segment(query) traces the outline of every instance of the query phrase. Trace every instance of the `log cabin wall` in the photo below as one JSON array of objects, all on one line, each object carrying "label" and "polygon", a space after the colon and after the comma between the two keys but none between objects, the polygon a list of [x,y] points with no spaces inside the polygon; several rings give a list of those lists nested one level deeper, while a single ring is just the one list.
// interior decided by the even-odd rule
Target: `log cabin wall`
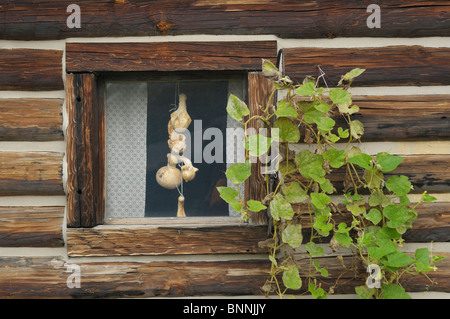
[{"label": "log cabin wall", "polygon": [[[77,1],[81,11],[81,28],[69,28],[66,23],[72,12],[66,8],[74,1],[0,1],[0,298],[62,297],[67,298],[237,295],[259,295],[270,265],[266,255],[256,244],[265,236],[264,228],[247,234],[245,243],[233,242],[234,233],[243,231],[223,226],[224,238],[215,238],[208,228],[186,230],[184,234],[167,228],[161,238],[180,241],[184,246],[169,250],[137,247],[132,239],[138,236],[147,242],[155,241],[154,231],[142,232],[131,225],[87,228],[67,228],[67,180],[66,47],[72,43],[100,43],[198,41],[276,41],[277,48],[284,50],[285,73],[300,82],[305,75],[318,76],[317,64],[325,72],[328,86],[335,85],[340,75],[355,67],[367,68],[366,73],[356,80],[351,91],[361,110],[359,115],[366,128],[365,149],[372,154],[385,150],[407,158],[396,172],[410,177],[415,189],[411,199],[416,201],[424,189],[439,200],[421,207],[414,229],[405,234],[404,252],[411,252],[418,247],[430,247],[434,253],[450,257],[450,17],[450,1],[378,1],[381,11],[381,28],[369,28],[365,22],[370,14],[366,10],[371,1],[311,1],[304,4],[298,1],[160,1]],[[363,284],[368,275],[363,268],[344,272],[341,263],[324,243],[327,252],[320,264],[328,268],[331,279],[341,278],[333,293],[354,297],[354,287]],[[407,277],[403,284],[407,291],[419,294],[429,290],[433,296],[450,293],[450,258],[439,262],[437,271],[429,275],[438,284],[431,286],[425,278]],[[69,288],[67,282],[74,265],[80,267],[81,288]],[[206,241],[230,241],[217,252],[202,243],[202,237]],[[351,254],[346,254],[342,262],[351,266]],[[203,247],[200,253],[190,253],[191,246]],[[298,151],[304,146],[300,144],[293,148]],[[325,281],[323,287],[333,285]]]}]

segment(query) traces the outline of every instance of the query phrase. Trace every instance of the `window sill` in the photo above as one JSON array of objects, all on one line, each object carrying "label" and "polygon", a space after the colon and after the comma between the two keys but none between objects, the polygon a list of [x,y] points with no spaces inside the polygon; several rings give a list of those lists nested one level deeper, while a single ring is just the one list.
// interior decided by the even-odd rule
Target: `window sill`
[{"label": "window sill", "polygon": [[[168,217],[160,220],[160,223],[164,220],[165,224],[117,224],[101,225],[91,228],[67,228],[67,245],[69,257],[106,256],[145,256],[168,255],[229,254],[253,254],[264,253],[267,249],[258,247],[258,243],[267,239],[267,225],[255,226],[242,222],[199,224],[187,217],[184,224],[170,224]],[[197,222],[200,218],[194,218]],[[228,217],[223,219],[233,219]]]}]

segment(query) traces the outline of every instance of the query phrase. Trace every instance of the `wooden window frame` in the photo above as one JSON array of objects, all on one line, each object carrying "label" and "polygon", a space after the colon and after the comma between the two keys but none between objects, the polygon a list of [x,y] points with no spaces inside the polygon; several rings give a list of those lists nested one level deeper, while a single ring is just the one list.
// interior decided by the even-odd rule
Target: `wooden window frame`
[{"label": "wooden window frame", "polygon": [[[176,42],[154,43],[66,43],[66,103],[68,120],[67,135],[67,239],[69,256],[86,256],[184,254],[231,253],[258,253],[263,251],[257,243],[267,238],[267,218],[264,212],[252,214],[249,218],[249,223],[238,223],[231,218],[153,218],[116,221],[104,226],[106,193],[105,180],[105,111],[106,95],[104,74],[123,74],[147,72],[224,71],[246,72],[248,76],[248,104],[251,116],[258,114],[260,105],[265,105],[274,86],[261,75],[261,59],[277,60],[277,41],[247,41],[243,42]],[[245,186],[245,199],[263,200],[266,193],[259,162],[252,165],[252,174]],[[257,129],[260,124],[256,119],[248,125]],[[167,239],[172,241],[169,246]]]}]

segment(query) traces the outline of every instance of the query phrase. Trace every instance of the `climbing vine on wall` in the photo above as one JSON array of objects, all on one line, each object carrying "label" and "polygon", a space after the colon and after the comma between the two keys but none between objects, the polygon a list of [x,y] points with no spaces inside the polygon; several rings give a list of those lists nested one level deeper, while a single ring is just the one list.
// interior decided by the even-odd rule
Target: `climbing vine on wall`
[{"label": "climbing vine on wall", "polygon": [[[325,298],[333,290],[333,286],[326,292],[321,285],[319,277],[328,277],[328,270],[320,264],[320,257],[324,255],[324,248],[317,243],[323,239],[331,237],[330,248],[338,253],[341,247],[351,249],[371,274],[365,284],[354,289],[359,298],[410,298],[401,285],[401,279],[405,274],[424,275],[436,268],[435,264],[444,257],[431,254],[428,248],[418,248],[413,255],[401,251],[404,241],[401,236],[411,228],[417,216],[416,207],[424,202],[431,202],[437,199],[424,192],[419,202],[411,203],[408,194],[413,187],[407,176],[390,175],[387,179],[384,174],[393,171],[403,162],[403,158],[386,152],[371,155],[363,152],[360,147],[364,129],[364,124],[351,116],[359,111],[359,107],[352,102],[352,94],[348,91],[354,79],[363,73],[364,69],[356,68],[343,75],[337,87],[332,89],[320,87],[317,79],[306,77],[302,84],[295,84],[269,61],[263,60],[263,75],[274,83],[273,97],[276,91],[285,97],[275,102],[271,98],[266,105],[260,105],[261,115],[249,116],[250,112],[246,104],[234,95],[230,95],[227,107],[228,115],[243,125],[246,132],[245,138],[246,162],[232,164],[225,174],[236,187],[217,187],[221,197],[246,219],[249,213],[261,212],[267,209],[270,220],[272,237],[263,243],[267,249],[271,267],[268,278],[262,289],[267,296],[275,294],[283,297],[302,288],[318,299]],[[251,157],[259,157],[278,149],[282,158],[276,171],[278,177],[275,183],[269,182],[271,174],[265,174],[268,195],[261,201],[253,200],[245,201],[237,190],[251,175]],[[257,118],[267,125],[269,134],[247,134],[248,122]],[[347,171],[341,193],[337,192],[331,178],[338,168]],[[295,255],[295,250],[303,247],[309,259],[308,266],[301,266]],[[307,148],[292,154],[290,145],[300,143],[301,131]],[[340,215],[342,206],[351,216],[351,222],[338,222],[335,217]],[[345,119],[346,127],[338,126],[335,119],[338,115]],[[305,221],[312,229],[304,239]]]}]

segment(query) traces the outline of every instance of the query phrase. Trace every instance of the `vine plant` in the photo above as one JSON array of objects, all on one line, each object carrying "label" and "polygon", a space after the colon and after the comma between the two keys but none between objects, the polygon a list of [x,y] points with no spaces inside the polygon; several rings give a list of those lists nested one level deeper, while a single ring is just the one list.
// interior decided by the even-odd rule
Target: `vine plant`
[{"label": "vine plant", "polygon": [[[246,219],[249,212],[258,212],[268,209],[273,237],[262,243],[268,248],[271,265],[269,277],[262,289],[266,295],[275,293],[282,297],[289,291],[299,290],[304,285],[314,298],[326,298],[329,293],[321,287],[320,276],[328,277],[328,270],[320,264],[320,257],[324,255],[323,246],[316,244],[327,237],[331,237],[330,246],[335,252],[341,246],[352,249],[366,268],[376,270],[362,286],[356,287],[355,292],[359,298],[410,298],[399,281],[404,274],[423,274],[436,269],[435,263],[444,257],[433,256],[427,248],[420,248],[411,256],[399,250],[405,241],[401,237],[413,224],[417,216],[416,207],[423,202],[431,202],[437,199],[424,192],[419,202],[411,203],[407,195],[413,187],[407,176],[393,175],[386,179],[383,174],[395,170],[404,158],[384,152],[372,156],[361,151],[359,147],[364,128],[360,121],[352,119],[351,115],[359,111],[359,107],[352,103],[352,95],[348,90],[353,80],[366,70],[355,68],[343,76],[337,87],[329,90],[318,86],[318,80],[307,76],[302,84],[295,84],[269,61],[263,60],[263,75],[274,83],[274,91],[266,105],[260,106],[261,114],[248,118],[249,110],[246,104],[234,95],[230,95],[227,106],[228,115],[242,124],[247,134],[249,122],[257,118],[266,124],[272,135],[268,137],[261,134],[245,135],[246,162],[232,164],[227,170],[226,175],[237,187],[218,187],[219,195]],[[278,180],[273,184],[269,183],[269,175],[265,174],[268,195],[261,201],[243,199],[237,189],[250,176],[251,158],[267,153],[278,144],[283,159],[278,166]],[[343,196],[339,196],[330,178],[337,169],[346,171]],[[299,144],[301,130],[309,147],[292,155],[288,144]],[[295,252],[301,245],[306,251],[310,265],[302,267],[295,257]],[[338,223],[335,218],[341,216],[340,207],[348,211],[352,221]],[[283,91],[285,97],[275,103],[277,107],[272,107],[276,90]],[[337,126],[333,116],[343,116],[348,127]],[[305,221],[311,229],[308,239],[302,238]]]}]

